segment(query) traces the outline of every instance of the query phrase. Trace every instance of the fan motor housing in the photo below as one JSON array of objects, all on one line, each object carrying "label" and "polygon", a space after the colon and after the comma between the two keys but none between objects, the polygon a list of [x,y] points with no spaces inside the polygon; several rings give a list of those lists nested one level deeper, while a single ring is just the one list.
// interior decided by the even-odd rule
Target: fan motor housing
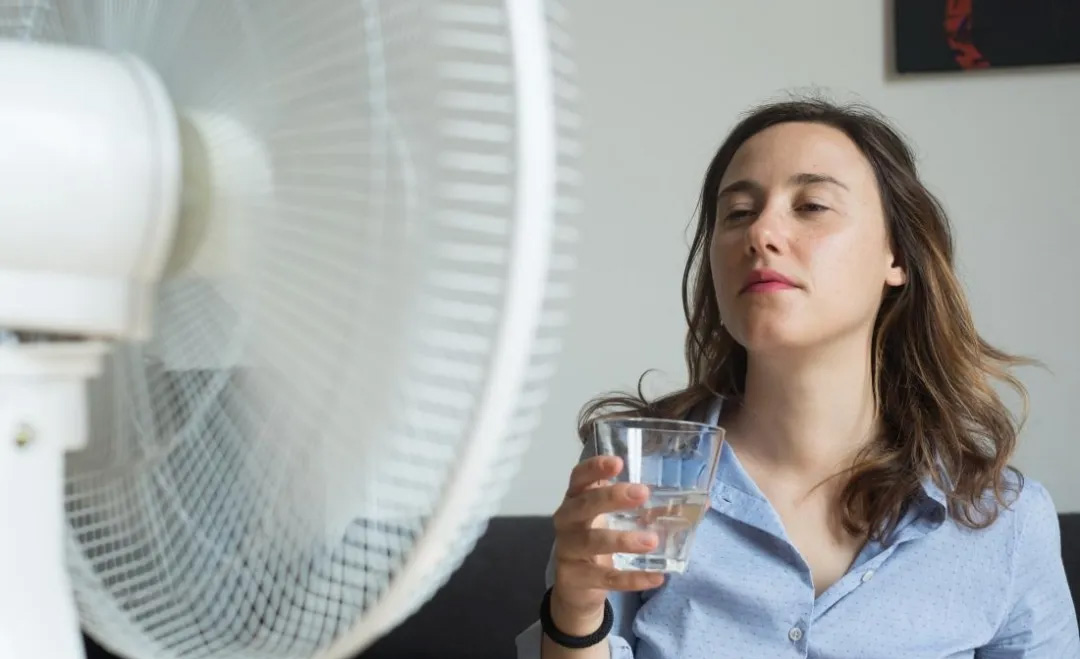
[{"label": "fan motor housing", "polygon": [[150,332],[152,289],[164,266],[175,227],[181,186],[181,159],[178,121],[166,89],[153,71],[135,57],[72,47],[8,41],[0,43],[0,87],[5,93],[0,109],[0,169],[3,175],[5,193],[0,198],[3,238],[0,242],[0,328],[38,330],[112,338],[145,339]]}]

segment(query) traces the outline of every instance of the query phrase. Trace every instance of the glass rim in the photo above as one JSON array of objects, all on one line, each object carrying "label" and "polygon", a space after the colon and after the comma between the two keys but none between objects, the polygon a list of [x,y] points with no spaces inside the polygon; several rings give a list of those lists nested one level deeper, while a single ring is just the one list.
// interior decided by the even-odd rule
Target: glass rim
[{"label": "glass rim", "polygon": [[665,432],[686,433],[698,434],[705,432],[724,434],[725,430],[722,426],[686,420],[652,417],[634,416],[632,417],[614,417],[597,419],[593,421],[594,426],[604,425],[614,428],[633,428]]}]

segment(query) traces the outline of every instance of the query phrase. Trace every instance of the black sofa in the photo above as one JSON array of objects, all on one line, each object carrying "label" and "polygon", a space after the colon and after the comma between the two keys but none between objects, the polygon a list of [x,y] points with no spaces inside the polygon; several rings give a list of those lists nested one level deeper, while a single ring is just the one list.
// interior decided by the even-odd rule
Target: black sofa
[{"label": "black sofa", "polygon": [[[411,617],[356,659],[505,659],[514,657],[514,637],[536,619],[538,605],[544,589],[543,574],[553,536],[550,517],[502,517],[492,520],[487,531],[462,566],[433,598]],[[1080,513],[1061,515],[1062,551],[1075,605],[1080,611]],[[89,659],[105,659],[111,657],[88,642]]]}]

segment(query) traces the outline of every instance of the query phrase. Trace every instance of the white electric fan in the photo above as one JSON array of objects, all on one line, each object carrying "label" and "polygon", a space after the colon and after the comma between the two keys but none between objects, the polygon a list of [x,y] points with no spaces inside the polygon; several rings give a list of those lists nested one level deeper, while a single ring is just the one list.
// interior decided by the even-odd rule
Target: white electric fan
[{"label": "white electric fan", "polygon": [[0,659],[72,659],[82,655],[79,624],[114,653],[128,657],[341,658],[368,646],[431,596],[469,551],[514,475],[558,348],[559,305],[566,293],[574,169],[572,90],[560,7],[539,0],[28,0],[0,5]]}]

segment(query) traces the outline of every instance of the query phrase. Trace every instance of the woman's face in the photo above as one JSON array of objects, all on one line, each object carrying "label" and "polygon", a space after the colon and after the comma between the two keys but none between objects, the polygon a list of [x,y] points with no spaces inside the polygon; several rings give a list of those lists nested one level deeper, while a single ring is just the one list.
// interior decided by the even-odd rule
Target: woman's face
[{"label": "woman's face", "polygon": [[735,154],[721,180],[715,226],[710,247],[711,270],[721,316],[729,333],[751,353],[820,346],[848,337],[868,338],[886,286],[902,286],[906,274],[897,264],[889,244],[880,196],[872,167],[852,141],[838,129],[816,123],[787,123],[770,127],[746,141]]}]

